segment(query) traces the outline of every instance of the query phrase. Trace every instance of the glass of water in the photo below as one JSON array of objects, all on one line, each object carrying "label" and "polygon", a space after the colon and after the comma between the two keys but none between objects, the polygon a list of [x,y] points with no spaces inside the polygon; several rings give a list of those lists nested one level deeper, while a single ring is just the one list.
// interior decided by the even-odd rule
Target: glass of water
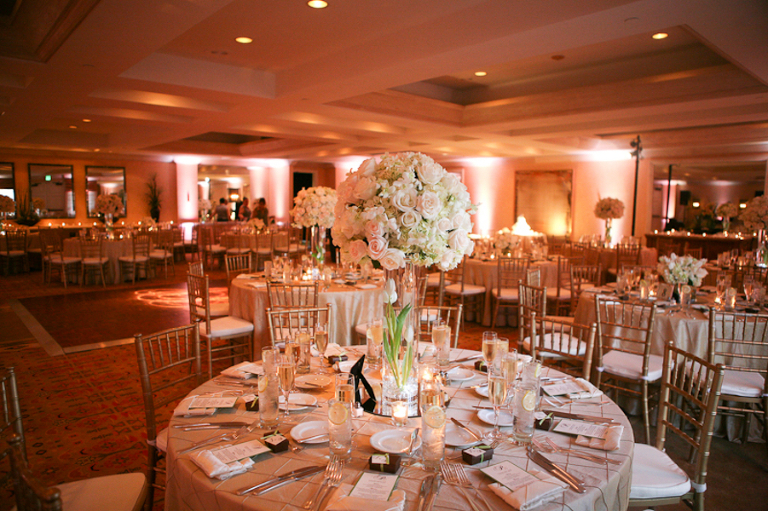
[{"label": "glass of water", "polygon": [[306,374],[310,372],[311,352],[311,342],[312,340],[308,332],[302,331],[297,335],[298,355],[296,363],[296,374]]},{"label": "glass of water", "polygon": [[335,399],[331,399],[327,402],[329,406],[328,419],[329,447],[331,455],[335,455],[343,460],[347,460],[351,458],[352,446],[352,416],[350,403],[342,402]]},{"label": "glass of water", "polygon": [[435,379],[421,381],[420,404],[422,419],[422,427],[421,431],[422,439],[422,460],[425,470],[432,471],[438,471],[445,455],[445,426],[446,418],[443,392],[439,380]]},{"label": "glass of water", "polygon": [[432,341],[437,353],[437,359],[439,367],[443,368],[447,367],[450,361],[451,339],[451,328],[442,319],[438,319],[433,323],[432,332]]},{"label": "glass of water", "polygon": [[381,368],[381,359],[383,336],[383,321],[380,319],[375,319],[368,325],[366,334],[367,348],[367,355],[366,360],[370,369],[376,370]]},{"label": "glass of water", "polygon": [[277,361],[278,351],[273,348],[267,348],[262,350],[262,366],[264,374],[259,377],[258,387],[260,427],[264,429],[270,429],[276,427],[278,422],[279,382],[277,366]]},{"label": "glass of water", "polygon": [[513,401],[513,436],[515,441],[521,444],[530,444],[532,440],[534,432],[534,415],[535,413],[538,389],[534,382],[527,382],[521,381],[516,386]]}]

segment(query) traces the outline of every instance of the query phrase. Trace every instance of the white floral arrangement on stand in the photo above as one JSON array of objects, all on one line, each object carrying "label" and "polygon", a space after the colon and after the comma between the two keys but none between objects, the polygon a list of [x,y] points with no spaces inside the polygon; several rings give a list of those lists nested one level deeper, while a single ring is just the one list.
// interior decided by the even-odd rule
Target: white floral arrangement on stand
[{"label": "white floral arrangement on stand", "polygon": [[139,222],[138,225],[142,227],[146,227],[149,229],[153,229],[157,227],[157,224],[153,218],[149,216],[145,216],[147,217],[143,217]]},{"label": "white floral arrangement on stand", "polygon": [[615,198],[607,197],[601,199],[596,203],[594,213],[597,218],[605,220],[623,218],[625,206],[623,202]]},{"label": "white floral arrangement on stand", "polygon": [[117,194],[102,194],[97,197],[96,202],[96,206],[95,208],[98,213],[105,215],[110,215],[114,216],[120,214],[123,210],[123,201]]},{"label": "white floral arrangement on stand", "polygon": [[326,187],[319,186],[300,190],[294,200],[295,207],[290,212],[293,219],[293,225],[296,227],[309,227],[318,226],[321,228],[331,228],[334,224],[334,209],[337,203],[337,194],[336,190]]},{"label": "white floral arrangement on stand", "polygon": [[335,212],[337,219],[332,231],[334,243],[340,247],[343,259],[357,263],[373,260],[388,271],[403,268],[407,261],[419,266],[437,265],[443,270],[453,269],[460,263],[464,255],[471,255],[475,243],[468,237],[473,227],[470,216],[477,209],[470,201],[468,190],[456,174],[449,173],[431,158],[420,153],[407,152],[383,156],[378,163],[373,158],[366,160],[340,184]]},{"label": "white floral arrangement on stand", "polygon": [[748,229],[756,231],[765,230],[768,226],[768,196],[759,196],[748,201],[746,206],[739,216],[740,219]]},{"label": "white floral arrangement on stand", "polygon": [[673,253],[669,256],[660,256],[657,268],[658,272],[668,284],[673,284],[690,285],[694,287],[699,287],[703,279],[709,273],[703,267],[707,263],[707,259],[697,259],[689,255],[683,256],[678,256]]},{"label": "white floral arrangement on stand", "polygon": [[208,220],[211,214],[212,204],[210,200],[202,198],[198,198],[198,213],[199,219],[203,221]]},{"label": "white floral arrangement on stand", "polygon": [[13,199],[9,197],[4,195],[0,195],[0,213],[10,213],[15,212],[16,207],[16,203]]},{"label": "white floral arrangement on stand", "polygon": [[507,253],[513,251],[519,246],[520,242],[519,236],[513,233],[511,229],[504,227],[495,234],[494,241],[494,245],[497,250],[502,253]]},{"label": "white floral arrangement on stand", "polygon": [[724,231],[728,231],[730,226],[731,219],[737,216],[739,212],[738,205],[734,204],[735,203],[726,202],[717,207],[716,211],[716,215],[722,218],[723,226]]},{"label": "white floral arrangement on stand", "polygon": [[252,218],[246,223],[246,227],[253,230],[258,231],[260,231],[264,229],[265,225],[262,219],[258,218]]}]

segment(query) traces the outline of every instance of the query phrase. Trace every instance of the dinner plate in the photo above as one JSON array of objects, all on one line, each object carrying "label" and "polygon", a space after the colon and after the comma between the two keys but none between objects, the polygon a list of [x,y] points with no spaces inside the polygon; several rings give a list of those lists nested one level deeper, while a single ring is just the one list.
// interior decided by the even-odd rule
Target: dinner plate
[{"label": "dinner plate", "polygon": [[[490,425],[495,425],[495,415],[493,410],[479,410],[478,413],[478,417],[484,422]],[[513,426],[513,418],[512,414],[503,410],[500,410],[499,417],[498,426]]]},{"label": "dinner plate", "polygon": [[445,435],[445,440],[446,446],[459,448],[463,449],[479,443],[482,440],[478,440],[465,430],[457,426],[451,422],[446,422]]},{"label": "dinner plate", "polygon": [[483,397],[487,397],[489,396],[488,389],[488,385],[483,385],[485,386],[478,387],[475,389],[476,393]]},{"label": "dinner plate", "polygon": [[475,375],[474,371],[466,368],[460,367],[455,368],[447,372],[448,379],[454,381],[465,381],[473,378]]},{"label": "dinner plate", "polygon": [[292,438],[297,442],[312,444],[328,443],[328,437],[307,441],[303,440],[328,433],[328,428],[327,421],[312,421],[307,422],[301,423],[293,427],[290,433]]},{"label": "dinner plate", "polygon": [[295,383],[297,387],[304,389],[318,389],[323,388],[330,384],[333,381],[328,376],[320,375],[304,375],[296,378]]},{"label": "dinner plate", "polygon": [[[370,442],[372,447],[379,451],[393,454],[406,453],[411,440],[412,430],[404,429],[388,429],[376,433],[370,437]],[[413,444],[414,452],[421,444],[421,437],[417,436]]]},{"label": "dinner plate", "polygon": [[[289,400],[290,410],[302,410],[317,404],[317,400],[315,397],[308,394],[298,393],[289,394]],[[286,410],[285,399],[282,395],[279,398],[279,408],[282,410]]]}]

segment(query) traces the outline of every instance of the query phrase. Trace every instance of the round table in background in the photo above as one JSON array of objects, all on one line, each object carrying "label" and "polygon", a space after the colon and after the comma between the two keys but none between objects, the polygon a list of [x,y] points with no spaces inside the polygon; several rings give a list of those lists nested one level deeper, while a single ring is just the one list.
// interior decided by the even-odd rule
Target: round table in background
[{"label": "round table in background", "polygon": [[[120,271],[119,258],[125,256],[132,256],[132,240],[128,238],[122,239],[105,239],[102,241],[103,245],[104,256],[108,258],[109,264],[109,275],[107,279],[114,283],[119,283]],[[64,256],[71,257],[80,257],[80,243],[78,238],[68,238],[63,241],[63,250]]]}]

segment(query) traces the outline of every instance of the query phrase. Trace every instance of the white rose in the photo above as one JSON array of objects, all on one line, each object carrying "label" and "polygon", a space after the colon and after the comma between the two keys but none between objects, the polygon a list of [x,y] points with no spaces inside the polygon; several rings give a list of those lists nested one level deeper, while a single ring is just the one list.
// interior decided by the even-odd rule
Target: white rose
[{"label": "white rose", "polygon": [[368,247],[364,240],[355,240],[350,243],[348,248],[350,257],[353,263],[358,263],[364,257],[368,254]]},{"label": "white rose", "polygon": [[365,232],[367,238],[371,238],[377,236],[383,236],[385,233],[383,223],[372,220],[369,220],[365,225]]},{"label": "white rose", "polygon": [[369,158],[361,163],[361,164],[358,168],[358,172],[363,176],[370,176],[374,174],[376,169],[376,163],[374,158]]},{"label": "white rose", "polygon": [[399,190],[392,195],[392,203],[394,207],[403,212],[413,209],[416,205],[416,201],[417,193],[415,188],[411,188]]},{"label": "white rose", "polygon": [[389,248],[387,249],[382,257],[378,259],[384,269],[389,270],[394,270],[403,267],[405,264],[405,254],[401,250]]},{"label": "white rose", "polygon": [[453,229],[462,229],[468,231],[471,227],[471,220],[468,214],[463,211],[459,211],[451,220]]},{"label": "white rose", "polygon": [[376,181],[374,178],[365,176],[358,179],[354,189],[354,196],[361,200],[367,200],[371,198],[375,195],[376,189]]},{"label": "white rose", "polygon": [[443,206],[437,194],[431,191],[427,191],[417,198],[417,209],[426,219],[434,219],[440,212]]},{"label": "white rose", "polygon": [[444,271],[450,270],[456,267],[458,263],[455,262],[457,258],[455,252],[451,250],[446,250],[442,255],[438,264],[439,268]]},{"label": "white rose", "polygon": [[433,162],[428,162],[418,167],[417,172],[419,179],[424,183],[431,185],[437,184],[446,172],[440,165],[432,161]]},{"label": "white rose", "polygon": [[388,249],[388,244],[387,240],[382,237],[376,236],[369,239],[368,248],[367,246],[368,255],[373,259],[378,260],[382,258],[385,254]]},{"label": "white rose", "polygon": [[463,186],[458,176],[454,174],[446,172],[441,179],[441,183],[445,188],[447,192],[451,194],[455,194],[461,190],[459,189]]},{"label": "white rose", "polygon": [[456,229],[449,234],[448,240],[448,244],[451,249],[459,252],[463,253],[467,246],[469,241],[468,232],[463,229]]},{"label": "white rose", "polygon": [[446,217],[444,217],[439,220],[437,224],[437,227],[440,232],[444,234],[446,233],[453,228],[452,223],[450,219]]},{"label": "white rose", "polygon": [[404,213],[400,219],[400,221],[403,227],[410,229],[416,226],[421,220],[421,215],[415,211],[411,210]]}]

